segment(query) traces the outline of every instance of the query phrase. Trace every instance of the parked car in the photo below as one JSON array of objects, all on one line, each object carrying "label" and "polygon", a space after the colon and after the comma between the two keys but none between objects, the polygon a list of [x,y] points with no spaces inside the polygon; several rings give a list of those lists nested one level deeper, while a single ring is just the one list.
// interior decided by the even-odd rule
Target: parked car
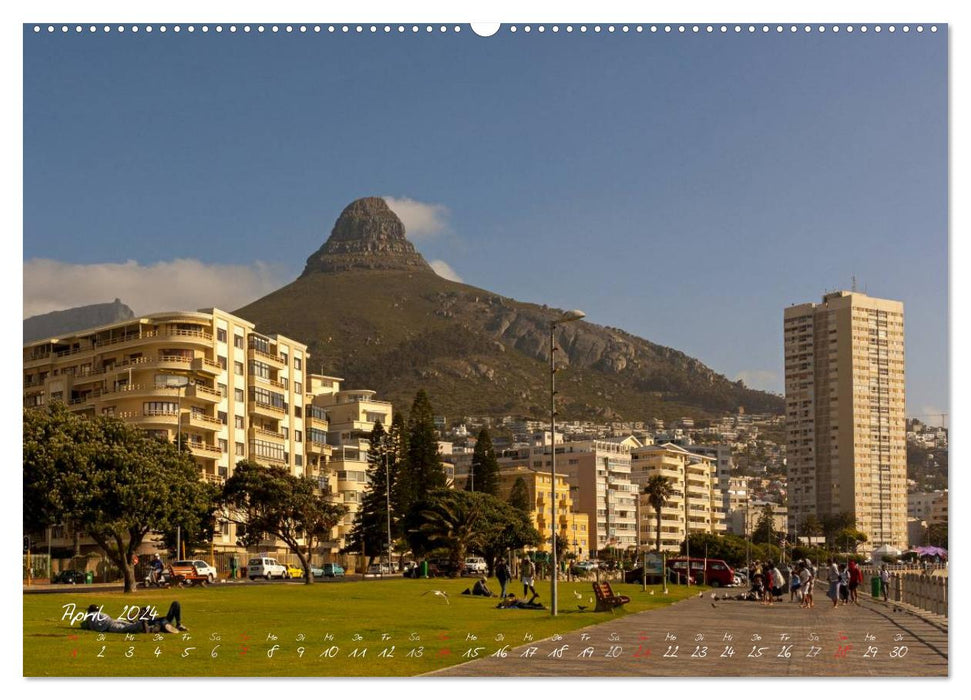
[{"label": "parked car", "polygon": [[488,573],[488,567],[487,563],[483,557],[473,556],[466,558],[464,564],[464,575],[471,575],[480,576]]},{"label": "parked car", "polygon": [[[691,579],[715,587],[734,585],[735,575],[733,570],[724,560],[716,559],[690,558]],[[684,558],[667,559],[668,567],[683,577],[688,567],[688,560]]]},{"label": "parked car", "polygon": [[83,584],[86,580],[86,575],[84,571],[69,569],[56,573],[52,580],[52,583],[73,584]]},{"label": "parked car", "polygon": [[321,567],[312,567],[311,569],[313,576],[318,578],[329,577],[333,578],[345,576],[345,570],[340,565],[333,563],[326,563]]},{"label": "parked car", "polygon": [[172,562],[172,566],[193,566],[198,574],[207,577],[209,583],[213,583],[218,576],[216,568],[202,560],[180,560]]},{"label": "parked car", "polygon": [[303,570],[301,567],[290,564],[286,564],[285,567],[286,571],[284,577],[289,579],[298,578],[303,578],[304,574]]},{"label": "parked car", "polygon": [[250,559],[247,566],[247,575],[251,581],[261,577],[267,580],[271,578],[285,578],[286,568],[274,559],[265,557],[256,557]]},{"label": "parked car", "polygon": [[389,575],[395,573],[393,566],[385,562],[375,563],[368,566],[367,573],[369,575]]},{"label": "parked car", "polygon": [[588,572],[593,570],[599,568],[599,563],[591,560],[580,562],[574,565],[578,569]]}]

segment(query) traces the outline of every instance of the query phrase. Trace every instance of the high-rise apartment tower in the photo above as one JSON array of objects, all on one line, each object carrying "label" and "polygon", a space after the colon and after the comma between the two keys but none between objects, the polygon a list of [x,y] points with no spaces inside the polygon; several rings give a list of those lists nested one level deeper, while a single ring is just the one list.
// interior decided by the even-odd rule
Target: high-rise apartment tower
[{"label": "high-rise apartment tower", "polygon": [[784,310],[784,332],[789,531],[799,536],[809,515],[822,519],[845,512],[855,516],[857,529],[868,535],[867,547],[887,544],[904,549],[907,545],[907,518],[903,303],[896,301],[873,298],[859,292],[839,291],[824,295],[822,302],[790,306]]}]

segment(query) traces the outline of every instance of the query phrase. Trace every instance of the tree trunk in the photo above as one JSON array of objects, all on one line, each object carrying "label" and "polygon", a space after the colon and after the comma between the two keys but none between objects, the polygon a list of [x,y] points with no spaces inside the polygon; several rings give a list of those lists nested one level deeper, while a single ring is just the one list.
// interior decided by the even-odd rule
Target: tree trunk
[{"label": "tree trunk", "polygon": [[661,510],[659,507],[656,511],[656,550],[659,554],[661,550]]},{"label": "tree trunk", "polygon": [[304,572],[304,581],[305,585],[310,585],[314,583],[314,579],[310,564],[310,559],[309,554],[305,554],[301,548],[297,548],[296,553],[300,562]]}]

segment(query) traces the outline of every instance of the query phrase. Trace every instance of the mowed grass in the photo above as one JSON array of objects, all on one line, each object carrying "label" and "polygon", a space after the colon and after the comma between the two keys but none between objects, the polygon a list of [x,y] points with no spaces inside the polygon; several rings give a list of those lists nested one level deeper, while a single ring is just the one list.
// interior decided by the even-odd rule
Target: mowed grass
[{"label": "mowed grass", "polygon": [[[616,593],[630,596],[631,603],[614,613],[595,613],[590,582],[559,582],[559,615],[552,619],[549,610],[496,609],[497,600],[460,595],[474,579],[385,580],[257,585],[218,584],[207,588],[139,591],[129,595],[118,593],[77,593],[24,595],[24,676],[412,676],[468,661],[468,650],[477,648],[479,657],[524,644],[528,634],[536,641],[624,615],[660,607],[699,593],[699,587],[670,586],[666,597],[657,585],[642,593],[640,585],[612,584]],[[73,602],[81,613],[93,602],[114,618],[120,616],[126,605],[154,605],[163,616],[173,598],[180,600],[188,633],[155,635],[100,634],[69,625],[63,606]],[[537,584],[542,603],[549,605],[549,581]],[[446,591],[449,600],[429,593],[434,590]],[[521,583],[512,584],[509,592],[522,593]],[[498,591],[495,579],[489,585]]]}]

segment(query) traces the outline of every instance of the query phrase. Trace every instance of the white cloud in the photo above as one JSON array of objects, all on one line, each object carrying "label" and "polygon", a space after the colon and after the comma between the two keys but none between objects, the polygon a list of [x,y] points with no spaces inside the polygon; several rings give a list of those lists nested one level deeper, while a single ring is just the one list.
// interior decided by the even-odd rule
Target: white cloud
[{"label": "white cloud", "polygon": [[448,264],[441,260],[432,260],[429,264],[437,275],[448,280],[461,283],[463,280]]},{"label": "white cloud", "polygon": [[948,411],[932,405],[922,405],[920,411],[920,415],[916,416],[907,416],[917,418],[923,423],[927,425],[946,427],[948,426],[947,415]]},{"label": "white cloud", "polygon": [[433,237],[447,231],[447,220],[449,212],[446,206],[439,204],[424,203],[407,197],[399,198],[384,196],[383,198],[389,207],[401,220],[405,227],[407,237],[412,240],[416,240]]},{"label": "white cloud", "polygon": [[107,303],[118,297],[137,314],[215,307],[231,311],[253,301],[285,284],[290,276],[283,266],[256,262],[249,266],[208,264],[192,259],[179,259],[143,265],[133,260],[122,263],[73,264],[47,259],[32,259],[24,263],[24,317],[95,303]]},{"label": "white cloud", "polygon": [[781,391],[780,375],[774,371],[753,369],[754,370],[744,370],[737,373],[735,380],[742,380],[746,386],[753,389],[775,392]]}]

